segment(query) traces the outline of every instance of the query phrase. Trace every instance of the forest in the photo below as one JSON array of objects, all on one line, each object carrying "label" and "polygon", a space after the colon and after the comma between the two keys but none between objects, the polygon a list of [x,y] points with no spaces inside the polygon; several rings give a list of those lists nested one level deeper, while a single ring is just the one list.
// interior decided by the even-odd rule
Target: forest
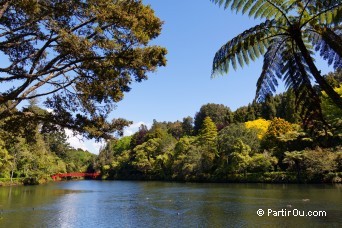
[{"label": "forest", "polygon": [[[46,182],[51,180],[51,175],[56,173],[77,172],[93,172],[92,168],[97,156],[85,150],[72,148],[67,141],[67,136],[64,130],[56,129],[52,130],[48,130],[44,124],[35,121],[23,123],[16,118],[0,121],[0,185],[17,184],[37,184]],[[47,112],[38,107],[34,98],[27,108],[27,112]],[[16,129],[14,134],[7,130],[9,127]]]},{"label": "forest", "polygon": [[[342,111],[325,94],[321,93],[323,113],[328,125],[316,121],[305,128],[299,111],[295,104],[296,100],[292,90],[273,96],[268,96],[265,102],[253,102],[234,111],[224,105],[211,103],[203,105],[194,117],[189,116],[175,122],[159,122],[154,120],[150,130],[143,124],[134,135],[110,140],[101,149],[99,155],[70,147],[65,132],[58,129],[53,130],[41,123],[33,122],[18,126],[16,133],[5,131],[11,120],[1,121],[0,142],[0,166],[1,172],[0,181],[4,183],[29,184],[36,184],[49,181],[51,174],[71,172],[101,172],[102,179],[162,180],[173,181],[228,182],[315,183],[342,183]],[[340,71],[326,75],[327,81],[342,95],[342,75]],[[32,99],[26,111],[39,112],[46,112],[37,106],[37,101]]]},{"label": "forest", "polygon": [[[299,183],[318,183],[323,182],[332,183],[342,183],[342,124],[341,120],[342,112],[323,92],[321,96],[324,117],[327,123],[316,121],[304,129],[296,104],[294,92],[290,90],[284,93],[274,96],[268,96],[264,102],[260,103],[255,102],[239,108],[235,111],[231,111],[229,107],[219,104],[209,104],[203,105],[194,117],[184,117],[183,121],[169,122],[159,122],[155,120],[150,130],[142,124],[137,132],[131,136],[108,142],[106,146],[101,150],[97,160],[96,168],[101,170],[103,179],[167,180],[185,181],[243,182]],[[342,95],[342,75],[340,71],[326,75],[327,81]]]},{"label": "forest", "polygon": [[[189,181],[204,182],[227,182],[318,183],[342,183],[342,111],[325,94],[321,93],[323,114],[327,123],[313,122],[311,127],[304,128],[296,103],[295,94],[290,90],[275,96],[269,96],[261,103],[253,102],[234,111],[224,105],[211,103],[203,105],[194,117],[189,116],[175,122],[159,122],[154,120],[150,130],[144,124],[133,135],[107,141],[98,156],[87,151],[70,147],[65,132],[57,128],[53,130],[42,123],[34,121],[16,126],[16,134],[8,134],[6,128],[14,126],[9,123],[21,123],[19,119],[1,121],[0,142],[0,183],[35,184],[49,181],[51,174],[71,172],[101,172],[102,179]],[[342,95],[342,72],[338,72],[327,74],[326,80]],[[37,101],[32,98],[26,112],[47,112],[37,106]]]},{"label": "forest", "polygon": [[[257,82],[255,99],[249,104],[234,111],[222,104],[204,104],[196,114],[175,122],[160,122],[155,119],[150,129],[143,125],[132,136],[122,137],[124,128],[133,123],[129,119],[108,119],[116,106],[131,89],[132,84],[147,80],[149,75],[167,64],[167,49],[150,42],[161,34],[163,22],[149,5],[145,5],[142,0],[113,1],[99,0],[80,1],[22,0],[6,0],[0,2],[0,184],[36,184],[48,181],[53,173],[101,171],[102,179],[156,180],[209,182],[342,183],[342,57],[342,2],[337,0],[289,1],[265,1],[211,0],[215,5],[261,19],[260,23],[246,30],[224,44],[214,55],[212,67],[212,78],[219,74],[228,74],[230,68],[243,67],[263,56],[263,66]],[[68,144],[65,128],[87,139],[107,141],[97,156],[83,150],[73,148]],[[334,71],[324,76],[316,66],[315,59],[319,55]],[[285,92],[276,96],[277,86],[281,80],[285,86]]]}]

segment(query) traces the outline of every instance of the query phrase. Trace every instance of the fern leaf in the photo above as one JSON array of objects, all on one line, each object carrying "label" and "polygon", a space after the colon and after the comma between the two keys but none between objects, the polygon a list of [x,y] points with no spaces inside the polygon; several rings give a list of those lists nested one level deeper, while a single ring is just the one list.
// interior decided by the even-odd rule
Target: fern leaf
[{"label": "fern leaf", "polygon": [[[254,60],[262,54],[263,54],[268,45],[267,39],[271,31],[269,28],[273,26],[273,21],[267,21],[245,31],[228,42],[224,45],[216,52],[213,63],[213,74],[218,73],[228,73],[229,67],[227,67],[227,64],[231,64],[236,71],[237,66],[237,62],[242,68],[245,64],[249,64],[249,60]],[[251,52],[252,48],[254,50]]]}]

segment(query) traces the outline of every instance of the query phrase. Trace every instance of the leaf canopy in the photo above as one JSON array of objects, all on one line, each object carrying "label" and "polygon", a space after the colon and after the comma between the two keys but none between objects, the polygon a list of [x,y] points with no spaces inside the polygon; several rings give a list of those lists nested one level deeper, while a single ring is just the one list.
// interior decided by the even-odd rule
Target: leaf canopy
[{"label": "leaf canopy", "polygon": [[143,4],[141,0],[91,0],[79,1],[63,0],[59,1],[45,0],[9,0],[0,2],[0,51],[5,60],[0,65],[0,82],[3,86],[0,95],[0,105],[6,107],[0,114],[2,118],[13,114],[17,106],[24,101],[39,97],[46,99],[44,105],[53,111],[42,116],[35,114],[36,118],[67,127],[85,134],[90,138],[109,137],[111,133],[121,129],[128,121],[115,120],[111,123],[106,120],[107,116],[113,109],[116,103],[123,99],[125,93],[130,91],[130,84],[134,81],[140,82],[147,79],[147,72],[153,72],[157,67],[166,66],[166,49],[155,45],[149,45],[149,41],[157,37],[161,31],[162,22],[150,7]]}]

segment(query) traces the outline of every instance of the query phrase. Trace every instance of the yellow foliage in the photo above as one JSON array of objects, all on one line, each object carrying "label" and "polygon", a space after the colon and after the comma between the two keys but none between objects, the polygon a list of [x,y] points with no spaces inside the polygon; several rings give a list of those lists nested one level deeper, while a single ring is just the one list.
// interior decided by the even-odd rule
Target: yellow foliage
[{"label": "yellow foliage", "polygon": [[[335,87],[334,89],[336,93],[337,92],[342,98],[342,85],[341,83],[339,87]],[[322,91],[322,95],[325,97],[329,97],[328,96],[325,91]]]},{"label": "yellow foliage", "polygon": [[266,133],[271,122],[271,121],[263,119],[257,119],[257,120],[245,122],[245,124],[246,128],[251,129],[256,129],[258,133],[258,138],[261,139],[264,137]]},{"label": "yellow foliage", "polygon": [[291,130],[293,130],[292,124],[281,118],[274,118],[271,122],[271,123],[267,131],[267,136],[270,137],[278,137],[291,131]]}]

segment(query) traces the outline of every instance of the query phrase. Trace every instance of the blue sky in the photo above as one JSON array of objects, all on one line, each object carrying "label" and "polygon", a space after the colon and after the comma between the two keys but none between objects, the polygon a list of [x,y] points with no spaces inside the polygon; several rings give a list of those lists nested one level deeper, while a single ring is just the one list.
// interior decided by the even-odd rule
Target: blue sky
[{"label": "blue sky", "polygon": [[154,119],[161,121],[175,121],[187,116],[193,116],[204,103],[218,103],[226,105],[233,110],[242,105],[248,104],[254,98],[256,81],[261,68],[261,60],[237,72],[232,71],[229,76],[219,77],[211,80],[211,70],[212,60],[216,51],[227,41],[244,30],[254,25],[256,21],[240,15],[226,11],[207,0],[198,1],[192,0],[180,1],[162,0],[145,0],[145,4],[150,4],[157,14],[164,22],[162,33],[153,43],[167,48],[168,52],[167,58],[168,62],[166,67],[160,68],[156,72],[151,74],[148,80],[141,83],[133,83],[132,89],[118,105],[117,109],[113,113],[113,117],[123,117],[136,122],[150,122]]},{"label": "blue sky", "polygon": [[[194,116],[201,106],[208,103],[224,104],[233,110],[252,101],[255,95],[256,83],[262,68],[262,58],[255,62],[250,63],[250,65],[236,71],[232,70],[226,75],[211,79],[211,73],[212,61],[216,51],[226,42],[250,27],[256,25],[258,21],[245,15],[237,14],[229,10],[225,10],[214,4],[209,0],[144,0],[144,4],[150,4],[159,18],[164,21],[162,34],[150,43],[168,48],[167,62],[167,67],[160,68],[154,73],[149,74],[149,79],[140,83],[133,83],[131,92],[125,94],[124,99],[118,103],[110,118],[122,117],[134,121],[134,125],[126,129],[126,134],[134,133],[142,122],[149,126],[154,119],[161,121],[172,121],[181,120],[187,116]],[[74,137],[69,140],[73,146],[87,149],[97,154],[100,145],[92,141],[80,141]],[[318,61],[318,67],[323,73],[327,73],[329,69],[324,62]],[[281,85],[279,91],[283,90]]]},{"label": "blue sky", "polygon": [[[167,0],[144,0],[145,4],[150,4],[159,18],[164,21],[162,34],[151,43],[167,47],[169,55],[167,55],[168,63],[166,67],[158,69],[156,73],[151,74],[148,80],[141,83],[134,83],[130,92],[126,94],[124,100],[118,103],[117,109],[113,112],[113,117],[123,117],[136,122],[151,123],[153,119],[160,121],[175,121],[187,116],[194,116],[201,106],[207,103],[217,103],[226,105],[233,110],[252,101],[255,95],[257,79],[261,72],[262,66],[262,58],[236,71],[232,70],[226,75],[211,79],[211,72],[212,62],[215,52],[226,42],[245,30],[257,24],[257,20],[219,7],[208,0],[187,0],[183,1]],[[328,71],[321,68],[323,73]],[[281,85],[279,91],[283,90]]]},{"label": "blue sky", "polygon": [[[150,43],[168,48],[167,67],[159,68],[156,73],[151,73],[148,80],[141,83],[132,83],[132,89],[118,105],[110,117],[115,118],[122,117],[135,122],[125,131],[127,135],[135,132],[142,123],[150,126],[154,118],[158,121],[172,121],[181,120],[187,116],[194,116],[201,106],[208,103],[224,104],[234,110],[241,106],[246,105],[252,101],[255,95],[256,83],[262,68],[262,57],[255,62],[250,63],[250,65],[236,71],[232,70],[226,75],[211,79],[211,73],[212,61],[216,51],[226,42],[250,27],[256,25],[258,21],[245,15],[237,14],[229,10],[225,10],[214,4],[209,0],[144,0],[144,4],[150,4],[159,18],[164,21],[163,29],[161,35]],[[76,147],[82,147],[98,154],[99,144],[92,142],[80,142],[72,137],[71,142]],[[319,69],[325,74],[330,70],[325,64],[318,62]],[[284,89],[280,82],[279,92]]]}]

